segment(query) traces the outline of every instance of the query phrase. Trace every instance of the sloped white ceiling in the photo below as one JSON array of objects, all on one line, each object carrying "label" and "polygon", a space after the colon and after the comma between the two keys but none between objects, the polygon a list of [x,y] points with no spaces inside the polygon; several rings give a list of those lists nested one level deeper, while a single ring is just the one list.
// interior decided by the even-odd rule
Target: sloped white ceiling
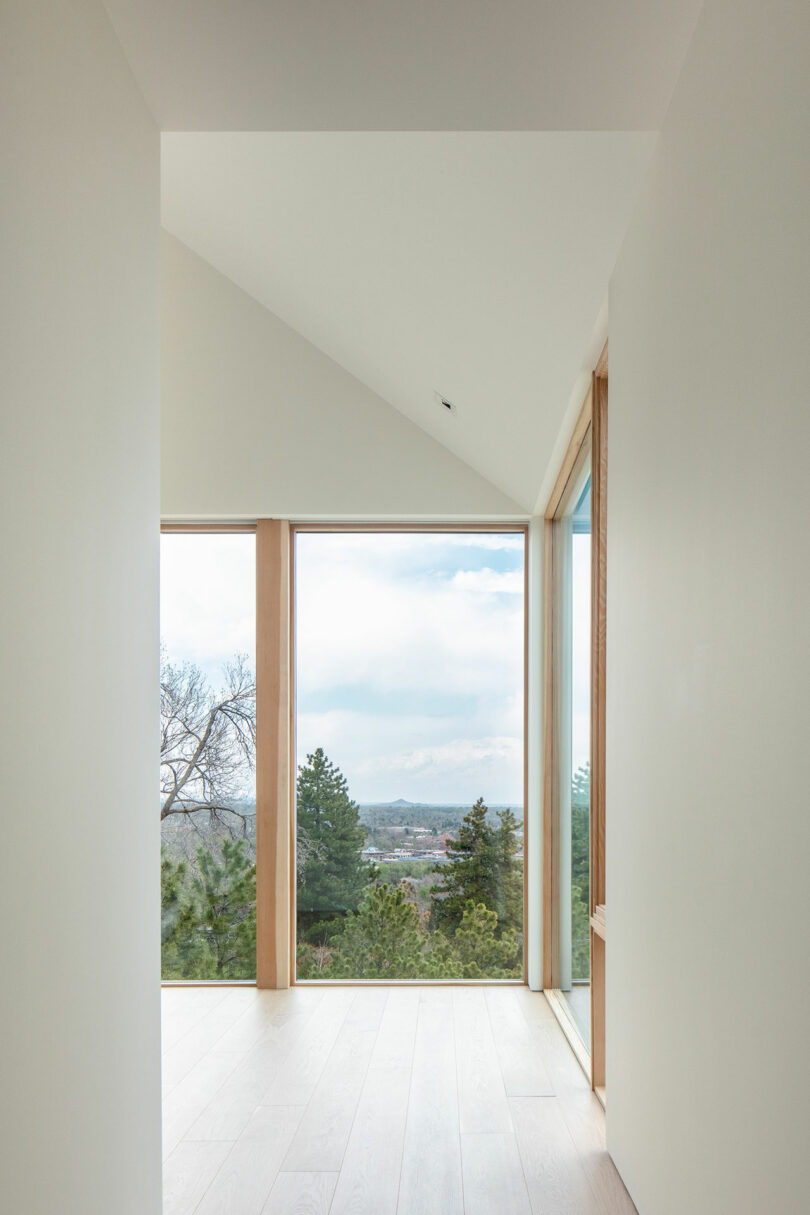
[{"label": "sloped white ceiling", "polygon": [[106,5],[147,100],[163,130],[642,130],[660,127],[702,0],[394,0],[108,0]]},{"label": "sloped white ceiling", "polygon": [[[640,184],[702,6],[700,0],[448,0],[413,4],[398,0],[104,0],[143,94],[163,131],[163,220],[171,233],[526,510],[535,508],[572,410],[605,335],[607,286]],[[434,401],[436,391],[455,401],[457,414],[449,418]]]},{"label": "sloped white ceiling", "polygon": [[165,233],[162,245],[161,510],[164,517],[186,520],[279,516],[297,518],[517,519],[522,509],[465,464],[175,239]]},{"label": "sloped white ceiling", "polygon": [[[163,135],[163,219],[166,229],[528,511],[532,510],[572,391],[592,351],[607,284],[655,138],[650,133],[331,133],[176,133]],[[453,401],[457,412],[451,416],[436,403],[435,392]]]}]

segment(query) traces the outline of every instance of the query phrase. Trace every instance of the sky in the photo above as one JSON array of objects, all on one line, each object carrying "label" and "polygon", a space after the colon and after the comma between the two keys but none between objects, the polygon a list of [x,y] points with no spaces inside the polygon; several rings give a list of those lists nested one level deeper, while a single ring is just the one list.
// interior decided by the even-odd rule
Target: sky
[{"label": "sky", "polygon": [[255,538],[254,534],[169,533],[161,535],[161,566],[160,627],[161,641],[172,661],[190,661],[202,668],[213,688],[218,690],[223,684],[222,667],[237,653],[247,654],[251,667],[255,671]]},{"label": "sky", "polygon": [[[469,804],[481,795],[490,805],[523,803],[523,535],[510,534],[299,533],[296,538],[296,670],[298,763],[319,745],[347,777],[351,794],[359,802],[386,802],[401,798],[415,802]],[[195,661],[218,687],[222,666],[237,650],[255,658],[255,597],[254,538],[249,535],[163,535],[162,540],[161,636],[172,659]]]},{"label": "sky", "polygon": [[347,776],[353,796],[360,801],[412,801],[465,804],[482,795],[488,803],[522,804],[523,738],[523,536],[514,534],[302,533],[296,539],[297,736],[299,761],[320,745]]}]

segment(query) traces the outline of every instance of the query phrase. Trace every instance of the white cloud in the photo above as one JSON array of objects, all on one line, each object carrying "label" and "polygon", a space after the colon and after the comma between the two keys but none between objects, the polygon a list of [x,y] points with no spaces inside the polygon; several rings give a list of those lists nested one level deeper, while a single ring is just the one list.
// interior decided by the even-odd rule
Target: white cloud
[{"label": "white cloud", "polygon": [[372,537],[377,543],[360,552],[355,546],[308,545],[299,549],[296,582],[299,681],[309,690],[361,683],[381,690],[422,691],[426,694],[448,691],[473,694],[495,693],[522,679],[522,594],[498,604],[491,601],[492,588],[522,589],[521,574],[477,571],[437,571],[412,575],[388,550],[379,561],[379,541],[401,537]]},{"label": "white cloud", "polygon": [[[493,802],[520,801],[522,787],[523,583],[521,570],[491,568],[519,561],[524,537],[512,534],[299,534],[297,560],[298,758],[320,745],[345,772],[354,796],[360,800],[469,801],[480,795]],[[161,633],[173,657],[197,662],[217,684],[223,663],[239,650],[255,655],[255,544],[253,537],[197,535],[162,537]]]},{"label": "white cloud", "polygon": [[[355,797],[361,800],[470,800],[482,794],[494,801],[519,801],[522,787],[523,577],[520,569],[466,568],[469,536],[304,536],[299,537],[297,560],[297,633],[299,706],[299,756],[321,744],[345,772]],[[522,537],[484,535],[481,540],[522,544]]]},{"label": "white cloud", "polygon": [[255,663],[255,537],[249,534],[165,534],[161,536],[161,607],[160,634],[173,660],[189,660],[200,666],[215,687],[220,683],[223,665],[237,653],[245,653]]},{"label": "white cloud", "polygon": [[521,571],[495,571],[486,567],[478,570],[459,570],[452,576],[452,585],[460,590],[474,591],[484,594],[503,594],[522,595],[524,590],[524,579]]},{"label": "white cloud", "polygon": [[[483,550],[498,551],[509,551],[518,552],[524,549],[524,539],[523,534],[511,533],[455,533],[452,538],[453,547],[469,547]],[[442,543],[447,544],[446,536],[440,537]]]},{"label": "white cloud", "polygon": [[[322,714],[298,714],[298,762],[303,764],[306,755],[320,745],[346,775],[353,796],[359,801],[390,801],[403,796],[407,801],[472,803],[479,795],[494,803],[519,803],[522,796],[522,729],[500,736],[469,736],[470,723],[463,714],[438,721],[413,715],[397,719],[394,725],[372,714],[336,710]],[[510,713],[503,723],[507,729],[516,715],[522,723],[522,715]]]}]

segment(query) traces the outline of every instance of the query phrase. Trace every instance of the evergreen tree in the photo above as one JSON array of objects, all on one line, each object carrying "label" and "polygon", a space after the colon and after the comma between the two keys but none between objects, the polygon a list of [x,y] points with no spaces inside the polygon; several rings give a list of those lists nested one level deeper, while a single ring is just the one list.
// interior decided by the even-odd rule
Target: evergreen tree
[{"label": "evergreen tree", "polygon": [[517,856],[517,830],[520,823],[509,808],[497,812],[498,826],[494,832],[492,856],[492,882],[493,900],[491,907],[497,914],[499,936],[508,931],[523,933],[523,878],[522,865]]},{"label": "evergreen tree", "polygon": [[586,763],[577,770],[572,779],[571,812],[571,904],[572,926],[572,980],[577,981],[588,981],[590,974],[590,940],[589,917],[590,889],[590,764]]},{"label": "evergreen tree", "polygon": [[245,854],[243,841],[224,840],[221,861],[217,861],[211,853],[202,848],[198,852],[199,878],[195,883],[199,899],[201,924],[211,955],[211,977],[218,979],[248,979],[256,976],[256,893],[255,868]]},{"label": "evergreen tree", "polygon": [[450,935],[461,925],[467,901],[494,909],[496,900],[493,882],[495,835],[487,819],[487,807],[480,797],[463,820],[456,840],[447,839],[448,861],[438,864],[435,871],[442,879],[432,890],[433,903],[430,918],[433,925]]},{"label": "evergreen tree", "polygon": [[328,946],[316,947],[305,945],[299,952],[299,978],[327,978],[401,980],[512,978],[520,975],[520,946],[516,934],[509,929],[499,936],[497,914],[482,905],[468,901],[464,908],[460,925],[451,939],[441,932],[429,931],[408,896],[406,881],[394,887],[376,883],[369,887],[356,913],[349,913]]},{"label": "evergreen tree", "polygon": [[212,959],[207,940],[200,927],[201,917],[200,905],[185,862],[174,863],[164,851],[161,857],[161,944],[162,976],[166,979],[194,979],[214,977]]},{"label": "evergreen tree", "polygon": [[521,960],[520,945],[516,933],[509,928],[499,931],[498,915],[480,903],[476,905],[469,899],[464,909],[461,923],[455,933],[453,944],[453,955],[461,969],[463,979],[497,979],[519,977]]},{"label": "evergreen tree", "polygon": [[319,747],[299,769],[297,784],[297,816],[299,841],[305,845],[305,858],[299,868],[298,887],[298,914],[299,932],[312,935],[313,926],[326,924],[328,937],[330,922],[357,908],[367,886],[374,876],[374,870],[362,858],[361,853],[365,843],[365,831],[360,822],[357,804],[350,798],[347,782],[337,766],[331,763]]},{"label": "evergreen tree", "polygon": [[393,887],[376,882],[368,888],[357,912],[347,914],[341,929],[330,944],[331,959],[327,974],[330,978],[402,980],[409,979],[463,978],[460,966],[453,957],[450,942],[441,934],[427,932],[414,904],[408,899],[405,882]]},{"label": "evergreen tree", "polygon": [[402,887],[375,884],[368,891],[357,912],[348,915],[340,932],[334,940],[336,954],[329,972],[336,977],[355,978],[383,978],[398,979],[419,977],[422,949],[418,915],[413,905],[407,901]]}]

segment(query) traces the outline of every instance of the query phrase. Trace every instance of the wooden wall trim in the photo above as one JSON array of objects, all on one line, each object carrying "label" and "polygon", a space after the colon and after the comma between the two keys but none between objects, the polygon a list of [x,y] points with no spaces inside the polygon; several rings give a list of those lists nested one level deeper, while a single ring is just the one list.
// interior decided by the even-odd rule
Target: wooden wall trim
[{"label": "wooden wall trim", "polygon": [[259,520],[256,530],[256,583],[257,587],[256,722],[256,858],[257,880],[257,986],[261,988],[287,988],[290,983],[291,886],[290,871],[291,842],[290,823],[291,782],[290,595],[290,524],[284,520]]},{"label": "wooden wall trim", "polygon": [[544,516],[546,520],[553,520],[558,510],[570,477],[575,465],[591,424],[592,404],[592,388],[589,387],[579,415],[556,482],[547,504]]},{"label": "wooden wall trim", "polygon": [[598,378],[607,380],[608,376],[608,343],[606,340],[593,374]]},{"label": "wooden wall trim", "polygon": [[376,522],[370,521],[314,521],[298,522],[292,521],[290,525],[293,532],[308,533],[328,533],[332,532],[347,533],[449,533],[500,534],[519,534],[528,530],[528,523],[521,519],[502,522],[504,523],[451,521]]},{"label": "wooden wall trim", "polygon": [[208,533],[213,534],[254,534],[257,530],[257,524],[249,522],[227,522],[213,523],[191,522],[187,523],[169,522],[163,522],[160,527],[161,533],[174,534]]}]

